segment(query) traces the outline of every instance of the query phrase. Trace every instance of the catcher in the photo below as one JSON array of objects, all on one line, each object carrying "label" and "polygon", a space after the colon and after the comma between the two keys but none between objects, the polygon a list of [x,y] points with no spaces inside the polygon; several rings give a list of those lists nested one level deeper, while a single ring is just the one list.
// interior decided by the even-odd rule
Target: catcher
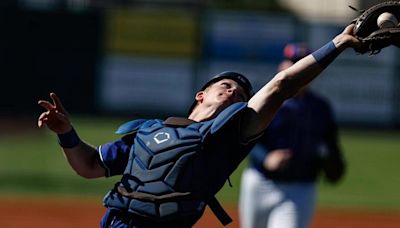
[{"label": "catcher", "polygon": [[171,117],[165,120],[154,119],[146,120],[134,120],[124,124],[116,132],[123,135],[121,139],[95,147],[80,139],[71,122],[68,114],[61,101],[54,93],[50,94],[52,101],[41,100],[37,103],[47,110],[38,117],[38,127],[46,126],[57,134],[59,143],[72,169],[79,175],[86,178],[94,178],[121,175],[121,179],[104,198],[104,205],[108,209],[101,222],[101,227],[192,227],[202,215],[207,204],[224,225],[231,221],[214,196],[223,186],[230,175],[247,155],[259,137],[272,119],[275,113],[284,101],[295,94],[315,78],[345,49],[350,47],[357,48],[362,44],[352,35],[354,25],[349,25],[342,32],[320,49],[305,57],[289,68],[278,73],[256,93],[253,95],[251,84],[243,75],[233,72],[224,72],[211,79],[195,96],[195,100],[187,118]]}]

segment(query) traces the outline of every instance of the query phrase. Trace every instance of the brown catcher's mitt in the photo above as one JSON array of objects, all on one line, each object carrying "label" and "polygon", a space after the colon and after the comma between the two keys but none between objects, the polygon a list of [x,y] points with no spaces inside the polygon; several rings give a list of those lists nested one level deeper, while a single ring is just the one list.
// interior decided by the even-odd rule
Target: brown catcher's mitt
[{"label": "brown catcher's mitt", "polygon": [[[361,46],[356,48],[355,47],[355,51],[361,54],[369,53],[370,55],[374,55],[380,52],[384,48],[388,46],[393,45],[400,47],[400,28],[398,20],[400,20],[400,1],[387,1],[375,5],[366,10],[362,11],[360,16],[353,20],[355,24],[353,31],[353,35],[361,41]],[[388,27],[378,27],[377,21],[379,16],[383,13],[387,13],[385,12],[390,13],[396,17],[392,22],[397,23],[392,26]],[[354,9],[353,7],[350,8]]]}]

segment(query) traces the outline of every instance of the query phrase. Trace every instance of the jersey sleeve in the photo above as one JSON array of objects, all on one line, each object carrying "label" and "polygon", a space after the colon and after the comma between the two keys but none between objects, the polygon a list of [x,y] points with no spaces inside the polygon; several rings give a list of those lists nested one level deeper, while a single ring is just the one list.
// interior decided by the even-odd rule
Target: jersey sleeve
[{"label": "jersey sleeve", "polygon": [[247,107],[240,110],[229,117],[222,127],[209,138],[211,143],[206,143],[206,145],[212,145],[213,149],[210,151],[220,151],[221,157],[217,158],[220,160],[229,158],[234,166],[235,167],[247,156],[258,140],[262,136],[263,132],[255,135],[249,138],[243,138],[241,133],[242,123],[243,125],[242,118],[243,114],[247,111]]},{"label": "jersey sleeve", "polygon": [[131,146],[126,143],[126,142],[122,140],[118,140],[116,141],[104,144],[98,147],[100,158],[102,162],[102,164],[106,171],[106,177],[123,174],[124,171],[128,161],[130,149]]}]

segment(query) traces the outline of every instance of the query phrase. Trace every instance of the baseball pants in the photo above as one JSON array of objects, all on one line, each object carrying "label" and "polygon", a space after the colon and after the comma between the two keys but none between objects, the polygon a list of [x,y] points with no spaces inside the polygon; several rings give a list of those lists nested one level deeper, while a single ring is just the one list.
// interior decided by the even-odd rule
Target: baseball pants
[{"label": "baseball pants", "polygon": [[315,183],[277,183],[267,179],[255,169],[249,168],[243,172],[242,177],[239,207],[240,220],[241,228],[307,228],[314,212],[316,190]]}]

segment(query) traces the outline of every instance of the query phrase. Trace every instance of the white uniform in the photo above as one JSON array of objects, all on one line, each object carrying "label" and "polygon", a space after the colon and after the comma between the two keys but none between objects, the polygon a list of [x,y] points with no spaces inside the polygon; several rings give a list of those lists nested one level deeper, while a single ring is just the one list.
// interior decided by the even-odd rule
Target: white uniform
[{"label": "white uniform", "polygon": [[304,228],[308,227],[314,210],[315,194],[315,183],[279,183],[269,180],[264,177],[257,171],[249,167],[242,175],[242,180],[239,207],[241,216],[240,219],[241,228]]}]

